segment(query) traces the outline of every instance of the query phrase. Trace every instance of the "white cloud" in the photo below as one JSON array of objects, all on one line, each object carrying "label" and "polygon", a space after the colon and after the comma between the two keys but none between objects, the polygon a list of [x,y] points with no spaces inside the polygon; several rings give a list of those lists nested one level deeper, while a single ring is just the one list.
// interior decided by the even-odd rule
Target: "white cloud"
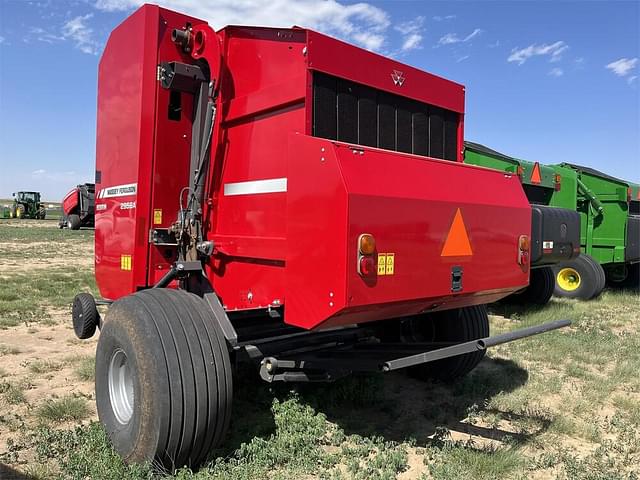
[{"label": "white cloud", "polygon": [[75,46],[84,53],[96,55],[98,52],[98,45],[93,36],[93,29],[89,27],[86,23],[93,15],[91,13],[83,16],[77,16],[66,22],[62,28],[62,35],[65,39],[69,39],[75,42]]},{"label": "white cloud", "polygon": [[403,38],[403,42],[400,50],[403,52],[421,48],[421,44],[423,39],[423,25],[426,18],[422,16],[418,16],[415,20],[404,22],[395,26],[394,29],[402,34]]},{"label": "white cloud", "polygon": [[5,37],[1,36],[0,37],[0,44],[3,44],[5,40]]},{"label": "white cloud", "polygon": [[62,41],[66,39],[62,36],[54,34],[40,27],[30,27],[29,30],[29,34],[31,38],[35,38],[38,42],[39,41],[51,44]]},{"label": "white cloud", "polygon": [[630,76],[627,80],[627,83],[630,85],[634,83],[636,81],[638,77],[637,75],[632,75],[634,76]]},{"label": "white cloud", "polygon": [[556,77],[560,77],[564,75],[564,72],[562,68],[554,67],[556,68],[552,68],[548,73],[548,75]]},{"label": "white cloud", "polygon": [[625,58],[619,59],[604,66],[618,76],[623,77],[628,75],[635,67],[638,62],[638,58],[633,58],[629,59]]},{"label": "white cloud", "polygon": [[433,20],[440,22],[441,21],[447,20],[451,20],[456,18],[456,15],[447,15],[445,16],[432,16]]},{"label": "white cloud", "polygon": [[530,58],[534,56],[550,56],[550,61],[553,62],[559,61],[563,52],[567,50],[569,47],[564,41],[558,41],[552,44],[540,44],[542,45],[533,44],[525,48],[521,49],[514,48],[507,60],[509,62],[515,62],[519,65],[523,64]]},{"label": "white cloud", "polygon": [[455,61],[458,63],[459,63],[471,57],[469,55],[465,55],[460,57]]},{"label": "white cloud", "polygon": [[[390,23],[389,15],[383,10],[367,3],[343,4],[336,0],[272,0],[268,2],[261,0],[220,0],[212,1],[190,0],[161,0],[155,3],[206,20],[216,29],[230,24],[286,27],[298,25],[310,28],[351,41],[371,50],[380,50],[386,43],[386,36]],[[145,0],[96,0],[95,5],[99,10],[114,11],[129,10],[144,4]]]},{"label": "white cloud", "polygon": [[42,169],[39,169],[32,172],[32,175],[37,176],[42,175],[46,173],[46,170]]},{"label": "white cloud", "polygon": [[483,32],[483,30],[477,28],[464,38],[458,37],[458,35],[454,33],[449,33],[440,38],[437,45],[446,45],[464,42],[468,42]]}]

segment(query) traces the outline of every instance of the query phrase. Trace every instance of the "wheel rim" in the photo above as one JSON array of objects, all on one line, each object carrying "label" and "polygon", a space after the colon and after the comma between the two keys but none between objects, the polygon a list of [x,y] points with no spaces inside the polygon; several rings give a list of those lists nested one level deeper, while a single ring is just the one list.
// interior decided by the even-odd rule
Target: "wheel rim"
[{"label": "wheel rim", "polygon": [[574,268],[567,267],[560,270],[557,275],[557,283],[560,288],[566,291],[574,291],[578,289],[581,283],[581,276]]},{"label": "wheel rim", "polygon": [[133,378],[127,357],[125,353],[122,349],[118,349],[113,354],[110,361],[108,375],[108,381],[110,401],[114,415],[118,422],[124,425],[128,423],[133,415],[134,397]]}]

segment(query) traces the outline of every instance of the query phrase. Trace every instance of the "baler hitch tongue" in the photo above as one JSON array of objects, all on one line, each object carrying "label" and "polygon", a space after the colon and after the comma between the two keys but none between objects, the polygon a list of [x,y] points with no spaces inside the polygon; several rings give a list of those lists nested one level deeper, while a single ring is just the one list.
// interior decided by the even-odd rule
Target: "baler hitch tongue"
[{"label": "baler hitch tongue", "polygon": [[[569,326],[572,322],[568,320],[558,320],[502,334],[428,350],[429,347],[437,346],[437,343],[389,343],[371,342],[365,337],[350,340],[345,337],[340,340],[332,337],[340,336],[340,332],[320,332],[312,335],[305,344],[301,343],[291,344],[284,348],[274,345],[270,346],[268,341],[260,345],[243,345],[249,357],[259,363],[260,374],[263,380],[270,382],[278,381],[295,382],[332,381],[354,372],[387,372],[485,350],[490,347]],[[325,344],[322,348],[314,348],[312,342],[316,336]]]},{"label": "baler hitch tongue", "polygon": [[506,333],[467,342],[422,353],[385,362],[381,366],[381,370],[385,372],[413,366],[420,364],[434,361],[480,350],[485,350],[491,347],[565,327],[571,324],[571,320],[558,320],[530,327]]}]

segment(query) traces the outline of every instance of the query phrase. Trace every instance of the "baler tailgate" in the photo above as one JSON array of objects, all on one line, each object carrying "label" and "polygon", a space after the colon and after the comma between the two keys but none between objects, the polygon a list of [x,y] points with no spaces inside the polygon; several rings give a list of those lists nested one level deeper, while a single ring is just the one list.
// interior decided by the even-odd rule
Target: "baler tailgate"
[{"label": "baler tailgate", "polygon": [[[291,135],[289,149],[287,207],[287,257],[286,322],[303,328],[360,323],[444,308],[482,304],[495,301],[528,284],[528,267],[518,264],[518,241],[521,236],[530,236],[531,209],[516,176],[462,164],[371,148],[364,148],[301,135]],[[364,277],[358,269],[358,239],[363,233],[375,237],[377,273]],[[312,210],[313,222],[308,220]]]}]

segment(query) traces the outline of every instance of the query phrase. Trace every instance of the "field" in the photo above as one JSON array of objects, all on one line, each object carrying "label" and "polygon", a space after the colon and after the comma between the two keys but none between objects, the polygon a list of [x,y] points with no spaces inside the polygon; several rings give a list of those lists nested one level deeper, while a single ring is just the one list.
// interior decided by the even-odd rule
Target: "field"
[{"label": "field", "polygon": [[[420,382],[401,372],[385,375],[355,376],[331,385],[290,386],[264,384],[253,371],[243,371],[236,382],[232,431],[224,448],[214,452],[212,463],[197,472],[177,471],[176,478],[281,479],[548,479],[637,479],[640,475],[640,317],[638,292],[607,290],[599,299],[586,303],[554,299],[546,308],[538,310],[506,305],[492,307],[492,334],[564,317],[574,321],[571,328],[495,348],[471,375],[451,385]],[[96,417],[93,395],[93,356],[97,340],[76,341],[70,323],[70,304],[75,292],[90,291],[97,294],[93,278],[93,232],[58,230],[55,222],[0,220],[0,478],[140,479],[165,476],[150,466],[126,467],[110,448]]]}]

